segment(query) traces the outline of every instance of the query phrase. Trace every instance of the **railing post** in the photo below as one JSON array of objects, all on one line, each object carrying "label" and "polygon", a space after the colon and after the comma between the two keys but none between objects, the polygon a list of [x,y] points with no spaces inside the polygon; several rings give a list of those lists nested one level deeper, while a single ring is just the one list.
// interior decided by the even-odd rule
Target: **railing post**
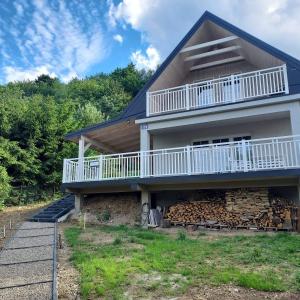
[{"label": "railing post", "polygon": [[186,84],[185,86],[185,90],[186,106],[186,110],[190,110],[190,104],[189,89],[189,84]]},{"label": "railing post", "polygon": [[150,93],[148,90],[146,93],[146,116],[149,117],[150,113]]},{"label": "railing post", "polygon": [[103,179],[103,155],[100,155],[99,160],[99,174],[98,179],[101,180]]},{"label": "railing post", "polygon": [[145,159],[145,153],[144,151],[140,151],[140,177],[143,178],[144,178],[146,173],[145,162],[146,164]]},{"label": "railing post", "polygon": [[231,83],[231,92],[232,100],[235,101],[236,101],[235,85],[235,75],[231,75],[230,77]]},{"label": "railing post", "polygon": [[80,158],[78,158],[78,181],[84,181],[84,157]]},{"label": "railing post", "polygon": [[283,66],[283,72],[284,84],[285,94],[289,94],[289,86],[288,82],[287,67],[285,63]]},{"label": "railing post", "polygon": [[191,160],[191,146],[189,145],[186,146],[187,163],[187,174],[190,175],[191,175],[192,171]]},{"label": "railing post", "polygon": [[67,169],[66,171],[67,167],[67,161],[65,158],[63,161],[63,175],[62,178],[63,176],[62,181],[64,184],[66,181],[66,177]]},{"label": "railing post", "polygon": [[248,166],[247,151],[246,141],[244,140],[241,141],[242,149],[242,155],[243,161],[244,171],[247,172],[248,170]]}]

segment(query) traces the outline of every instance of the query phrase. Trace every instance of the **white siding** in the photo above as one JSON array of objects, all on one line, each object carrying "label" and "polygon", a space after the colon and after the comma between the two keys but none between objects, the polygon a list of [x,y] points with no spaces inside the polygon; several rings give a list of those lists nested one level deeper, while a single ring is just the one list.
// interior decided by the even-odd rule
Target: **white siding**
[{"label": "white siding", "polygon": [[252,139],[265,138],[269,137],[284,136],[292,135],[290,122],[289,118],[281,118],[283,119],[270,120],[248,123],[234,125],[224,126],[216,126],[207,128],[197,129],[186,129],[182,128],[181,132],[172,132],[157,134],[153,134],[153,149],[157,149],[177,147],[191,145],[192,141],[197,140],[204,140],[222,137],[230,137],[244,135],[251,135]]}]

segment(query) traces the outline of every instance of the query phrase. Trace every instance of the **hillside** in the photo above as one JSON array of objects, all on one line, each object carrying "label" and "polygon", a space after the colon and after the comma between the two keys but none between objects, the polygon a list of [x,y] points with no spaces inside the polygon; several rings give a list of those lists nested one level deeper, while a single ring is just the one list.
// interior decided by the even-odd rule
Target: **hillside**
[{"label": "hillside", "polygon": [[0,85],[0,206],[27,203],[43,198],[48,198],[58,191],[61,182],[62,164],[63,158],[77,156],[77,146],[64,140],[64,135],[68,132],[115,117],[121,112],[144,84],[151,74],[144,71],[139,71],[131,64],[124,68],[119,68],[108,74],[101,73],[84,79],[74,79],[66,84],[61,82],[56,78],[51,78],[46,75],[41,75],[34,81],[17,82],[4,85]]}]

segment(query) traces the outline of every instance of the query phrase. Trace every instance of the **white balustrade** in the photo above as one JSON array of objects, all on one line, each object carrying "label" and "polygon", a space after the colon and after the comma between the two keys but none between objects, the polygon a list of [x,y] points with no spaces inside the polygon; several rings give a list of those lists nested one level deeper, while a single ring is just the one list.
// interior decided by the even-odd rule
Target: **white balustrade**
[{"label": "white balustrade", "polygon": [[160,114],[186,110],[235,102],[260,97],[279,94],[289,94],[289,89],[287,75],[286,65],[276,67],[224,77],[216,79],[194,83],[167,89],[151,92],[147,92],[147,104],[146,106],[147,116],[151,116]]},{"label": "white balustrade", "polygon": [[138,177],[151,177],[193,175],[242,172],[283,169],[300,168],[300,136],[290,136],[286,137],[277,137],[245,141],[214,144],[197,146],[192,146],[148,151],[86,157],[81,161],[78,159],[64,159],[63,182],[80,182],[110,180],[126,179]]}]

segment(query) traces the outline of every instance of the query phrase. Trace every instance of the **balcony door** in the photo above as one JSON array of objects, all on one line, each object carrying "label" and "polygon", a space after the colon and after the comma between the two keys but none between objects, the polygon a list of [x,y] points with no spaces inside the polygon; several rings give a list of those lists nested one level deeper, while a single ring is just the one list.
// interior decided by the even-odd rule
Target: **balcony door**
[{"label": "balcony door", "polygon": [[192,172],[198,174],[218,173],[222,173],[234,171],[238,171],[242,166],[242,162],[241,158],[242,154],[239,150],[236,151],[235,147],[230,142],[236,141],[236,142],[244,140],[250,140],[252,136],[239,136],[235,137],[223,137],[211,139],[195,141],[193,143],[194,148],[192,154]]}]

